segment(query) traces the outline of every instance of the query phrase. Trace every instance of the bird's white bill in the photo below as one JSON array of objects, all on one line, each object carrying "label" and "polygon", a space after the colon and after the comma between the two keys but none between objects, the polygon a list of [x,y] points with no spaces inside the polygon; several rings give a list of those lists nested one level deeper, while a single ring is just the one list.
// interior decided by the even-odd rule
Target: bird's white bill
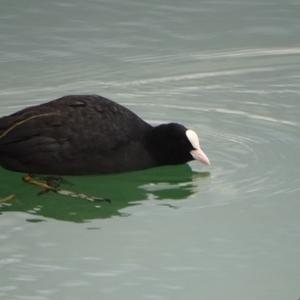
[{"label": "bird's white bill", "polygon": [[200,146],[200,144],[198,136],[193,130],[189,129],[186,131],[186,135],[192,146],[193,146],[194,150],[190,151],[190,153],[194,159],[200,161],[205,164],[210,166],[210,162],[207,156],[203,151]]},{"label": "bird's white bill", "polygon": [[207,156],[200,147],[199,148],[194,150],[190,151],[190,153],[194,159],[200,161],[205,164],[208,165],[210,165],[210,162]]}]

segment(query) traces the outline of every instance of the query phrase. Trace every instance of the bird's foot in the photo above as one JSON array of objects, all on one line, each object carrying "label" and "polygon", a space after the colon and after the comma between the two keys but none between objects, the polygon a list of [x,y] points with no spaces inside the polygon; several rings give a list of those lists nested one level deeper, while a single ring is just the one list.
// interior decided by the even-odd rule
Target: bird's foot
[{"label": "bird's foot", "polygon": [[45,180],[39,180],[35,179],[35,176],[30,175],[27,175],[23,176],[23,181],[43,189],[37,194],[40,195],[47,193],[51,191],[64,196],[81,199],[93,202],[106,202],[111,203],[110,199],[99,197],[83,194],[85,193],[80,193],[68,190],[61,189],[59,188],[61,184],[63,181],[63,179],[59,177],[38,177],[43,179]]},{"label": "bird's foot", "polygon": [[[22,178],[25,183],[28,183],[38,187],[42,189],[41,194],[46,193],[50,191],[52,191],[56,192],[59,185],[53,186],[51,185],[51,181],[47,180],[42,180],[36,179],[37,177],[33,175],[26,175]],[[42,179],[44,179],[43,177]]]},{"label": "bird's foot", "polygon": [[47,183],[50,186],[57,188],[62,184],[66,184],[72,186],[73,186],[73,183],[69,181],[62,177],[56,176],[50,176],[36,175],[31,174],[27,175],[30,176],[33,178],[38,179],[42,181]]},{"label": "bird's foot", "polygon": [[7,196],[6,197],[0,198],[0,204],[9,202],[15,199],[15,195],[13,194]]}]

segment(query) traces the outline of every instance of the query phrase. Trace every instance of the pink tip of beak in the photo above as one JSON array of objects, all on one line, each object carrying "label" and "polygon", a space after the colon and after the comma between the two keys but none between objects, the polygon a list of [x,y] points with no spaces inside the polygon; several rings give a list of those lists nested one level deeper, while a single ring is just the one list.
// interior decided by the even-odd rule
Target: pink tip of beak
[{"label": "pink tip of beak", "polygon": [[193,158],[196,160],[200,161],[206,165],[210,165],[210,162],[207,156],[203,151],[201,148],[200,148],[193,150],[190,152]]}]

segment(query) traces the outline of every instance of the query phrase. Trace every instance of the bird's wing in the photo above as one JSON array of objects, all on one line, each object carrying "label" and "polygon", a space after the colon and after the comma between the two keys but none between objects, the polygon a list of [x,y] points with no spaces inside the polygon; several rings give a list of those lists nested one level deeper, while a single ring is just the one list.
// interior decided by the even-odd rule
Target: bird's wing
[{"label": "bird's wing", "polygon": [[66,96],[44,104],[27,108],[12,115],[0,119],[0,152],[4,151],[12,156],[25,156],[46,153],[53,155],[57,159],[60,157],[75,156],[81,153],[107,152],[119,146],[132,140],[138,140],[145,131],[150,125],[145,122],[129,110],[122,106],[100,96],[80,95],[74,96]]}]

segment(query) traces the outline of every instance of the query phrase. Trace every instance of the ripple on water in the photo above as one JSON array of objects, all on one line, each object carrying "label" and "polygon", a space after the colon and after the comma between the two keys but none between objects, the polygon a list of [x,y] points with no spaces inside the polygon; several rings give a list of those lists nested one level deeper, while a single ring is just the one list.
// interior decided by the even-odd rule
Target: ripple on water
[{"label": "ripple on water", "polygon": [[[123,99],[135,99],[124,104],[135,111],[142,111],[148,120],[155,124],[175,119],[194,128],[200,134],[203,144],[213,164],[211,174],[211,185],[207,185],[207,189],[213,189],[225,194],[239,195],[239,198],[266,197],[299,191],[299,175],[292,158],[299,154],[299,121],[282,112],[293,110],[293,101],[281,101],[280,96],[288,94],[299,95],[299,89],[297,68],[293,63],[300,52],[300,47],[288,48],[228,49],[208,53],[200,52],[161,56],[127,56],[124,61],[135,63],[150,63],[162,61],[187,63],[201,61],[201,73],[198,67],[188,67],[187,71],[179,74],[175,71],[158,74],[149,66],[153,73],[141,73],[138,77],[121,80],[112,76],[113,80],[96,75],[88,67],[85,71],[89,79],[85,81],[59,68],[49,76],[52,80],[57,74],[65,79],[54,88],[56,93],[71,89],[88,89],[98,85],[100,89],[111,89],[121,94]],[[0,96],[14,96],[24,94],[28,96],[43,93],[52,93],[54,86],[32,87],[26,89],[2,90]],[[202,99],[208,95],[210,100],[213,94],[213,101],[203,101],[197,106],[200,90]],[[40,102],[32,99],[22,103],[22,107]],[[152,103],[139,102],[138,96],[146,96]],[[183,104],[179,99],[186,95],[198,98],[190,98]],[[280,57],[282,61],[273,63],[275,57]],[[18,109],[19,102],[8,109]],[[197,164],[193,164],[193,168],[201,168]],[[253,99],[250,95],[256,95],[258,99]],[[245,102],[240,101],[237,97],[241,97]],[[192,99],[190,106],[188,100]],[[268,98],[275,95],[274,99]],[[286,80],[282,81],[283,76]]]},{"label": "ripple on water", "polygon": [[[235,196],[228,199],[258,199],[271,197],[299,191],[299,177],[295,172],[291,158],[296,156],[297,150],[299,154],[299,140],[298,135],[299,125],[296,121],[271,117],[258,112],[247,112],[247,105],[243,104],[244,109],[234,110],[221,107],[210,107],[206,105],[202,107],[163,104],[141,103],[137,104],[129,103],[125,105],[144,106],[150,108],[155,105],[156,109],[166,116],[172,121],[173,115],[182,117],[178,121],[193,127],[200,135],[203,147],[209,155],[212,162],[211,177],[211,184],[206,187],[208,191],[212,189],[229,196]],[[150,123],[157,124],[163,122],[162,120],[152,119]],[[200,171],[202,166],[192,162],[193,167]],[[215,124],[210,124],[212,119]]]}]

